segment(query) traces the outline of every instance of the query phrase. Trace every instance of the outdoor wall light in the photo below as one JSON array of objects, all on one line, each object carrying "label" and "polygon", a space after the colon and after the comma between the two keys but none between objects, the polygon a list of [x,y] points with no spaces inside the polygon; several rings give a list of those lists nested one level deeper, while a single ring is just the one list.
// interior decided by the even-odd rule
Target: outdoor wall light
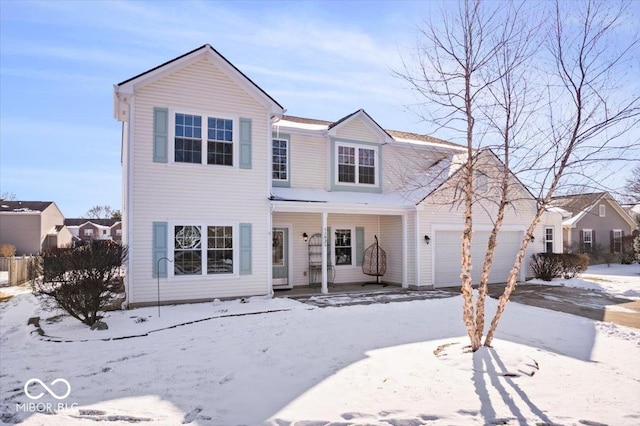
[{"label": "outdoor wall light", "polygon": [[531,240],[532,243],[536,242],[535,241],[535,236],[532,235],[530,240]]},{"label": "outdoor wall light", "polygon": [[427,235],[425,235],[424,238],[427,245],[430,243],[430,237]]},{"label": "outdoor wall light", "polygon": [[305,242],[309,241],[308,240],[308,235],[305,231],[305,234],[304,232],[302,236],[303,236],[304,243]]}]

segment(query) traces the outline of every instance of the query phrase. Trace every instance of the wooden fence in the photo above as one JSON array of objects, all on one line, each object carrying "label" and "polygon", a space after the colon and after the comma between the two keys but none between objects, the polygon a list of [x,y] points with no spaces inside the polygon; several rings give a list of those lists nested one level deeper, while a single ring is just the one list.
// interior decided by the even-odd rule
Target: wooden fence
[{"label": "wooden fence", "polygon": [[0,258],[0,285],[13,286],[22,284],[28,281],[28,264],[32,257],[23,256],[19,257]]}]

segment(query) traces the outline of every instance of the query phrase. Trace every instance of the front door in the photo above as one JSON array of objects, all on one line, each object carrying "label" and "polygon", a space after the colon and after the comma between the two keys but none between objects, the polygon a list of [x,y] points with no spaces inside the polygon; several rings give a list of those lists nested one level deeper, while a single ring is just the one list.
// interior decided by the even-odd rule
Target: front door
[{"label": "front door", "polygon": [[288,264],[288,228],[273,228],[272,235],[272,264],[273,268],[272,277],[272,283],[275,288],[290,288],[288,277],[288,273],[289,269]]}]

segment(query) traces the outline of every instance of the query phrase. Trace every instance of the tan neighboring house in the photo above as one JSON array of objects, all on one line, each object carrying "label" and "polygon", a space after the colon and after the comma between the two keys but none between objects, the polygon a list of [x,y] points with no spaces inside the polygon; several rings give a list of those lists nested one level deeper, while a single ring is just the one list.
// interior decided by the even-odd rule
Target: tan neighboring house
[{"label": "tan neighboring house", "polygon": [[567,249],[583,253],[591,253],[596,251],[600,245],[604,253],[620,253],[622,246],[622,240],[625,236],[632,235],[637,226],[634,219],[607,192],[599,192],[555,197],[552,202],[553,206],[563,213],[563,236]]},{"label": "tan neighboring house", "polygon": [[76,240],[86,242],[98,239],[101,240],[112,240],[119,243],[122,243],[122,224],[120,220],[112,219],[97,219],[75,218],[65,219],[65,224],[69,229]]},{"label": "tan neighboring house", "polygon": [[71,233],[64,224],[64,217],[60,210],[54,202],[48,201],[8,201],[2,200],[0,204],[0,243],[7,243],[16,246],[16,255],[37,254],[45,249],[55,247],[65,247],[71,244],[73,237]]}]

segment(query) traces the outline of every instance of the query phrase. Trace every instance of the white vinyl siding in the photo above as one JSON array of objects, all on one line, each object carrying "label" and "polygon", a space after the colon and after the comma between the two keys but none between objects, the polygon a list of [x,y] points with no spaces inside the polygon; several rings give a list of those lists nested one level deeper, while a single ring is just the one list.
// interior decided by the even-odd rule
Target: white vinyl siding
[{"label": "white vinyl siding", "polygon": [[325,138],[291,133],[290,162],[290,171],[291,177],[290,186],[293,188],[326,189],[327,185],[327,170],[328,146]]},{"label": "white vinyl siding", "polygon": [[[378,235],[380,245],[387,253],[387,274],[380,280],[401,284],[402,280],[402,261],[401,257],[403,252],[402,244],[401,216],[391,216],[335,214],[329,214],[328,225],[331,229],[331,239],[335,238],[334,233],[336,229],[351,229],[353,233],[353,256],[356,254],[356,242],[355,235],[356,227],[363,227],[365,235],[364,242],[365,249],[375,242],[374,236]],[[321,233],[321,213],[293,213],[277,212],[273,214],[273,226],[282,225],[291,226],[291,231],[292,275],[290,279],[293,286],[305,286],[309,285],[308,270],[308,244],[303,239],[303,233],[307,233],[309,237],[316,233]],[[352,265],[335,266],[335,284],[371,282],[376,278],[362,273],[362,266],[357,266],[355,258]],[[385,234],[382,223],[390,223],[392,228]],[[399,259],[398,263],[391,264],[389,255]],[[414,268],[414,264],[410,260],[408,268]],[[383,235],[394,234],[396,237],[387,237]],[[394,229],[399,230],[399,234],[395,234]]]},{"label": "white vinyl siding", "polygon": [[336,137],[345,139],[369,142],[380,143],[381,141],[379,133],[372,129],[370,125],[358,117],[350,120],[346,123],[339,124],[336,129]]},{"label": "white vinyl siding", "polygon": [[[188,281],[173,279],[161,281],[161,300],[195,300],[265,294],[269,291],[265,278],[271,266],[267,251],[270,228],[268,203],[269,191],[266,179],[270,170],[270,149],[271,131],[268,110],[233,80],[225,75],[209,60],[203,59],[164,77],[138,90],[133,98],[132,137],[133,144],[131,197],[133,204],[129,216],[130,230],[135,246],[130,255],[131,267],[129,280],[131,284],[130,303],[153,303],[157,296],[157,282],[152,276],[151,246],[152,222],[163,221],[175,224],[190,224],[194,223],[210,225],[243,222],[252,224],[252,274],[216,279],[214,292],[212,292],[211,277],[190,277]],[[249,169],[200,165],[179,165],[172,163],[156,163],[152,161],[153,107],[165,107],[174,112],[200,112],[216,116],[216,112],[224,111],[228,116],[252,118],[253,145],[252,149],[253,167]],[[224,199],[224,208],[211,208],[219,204]]]}]

